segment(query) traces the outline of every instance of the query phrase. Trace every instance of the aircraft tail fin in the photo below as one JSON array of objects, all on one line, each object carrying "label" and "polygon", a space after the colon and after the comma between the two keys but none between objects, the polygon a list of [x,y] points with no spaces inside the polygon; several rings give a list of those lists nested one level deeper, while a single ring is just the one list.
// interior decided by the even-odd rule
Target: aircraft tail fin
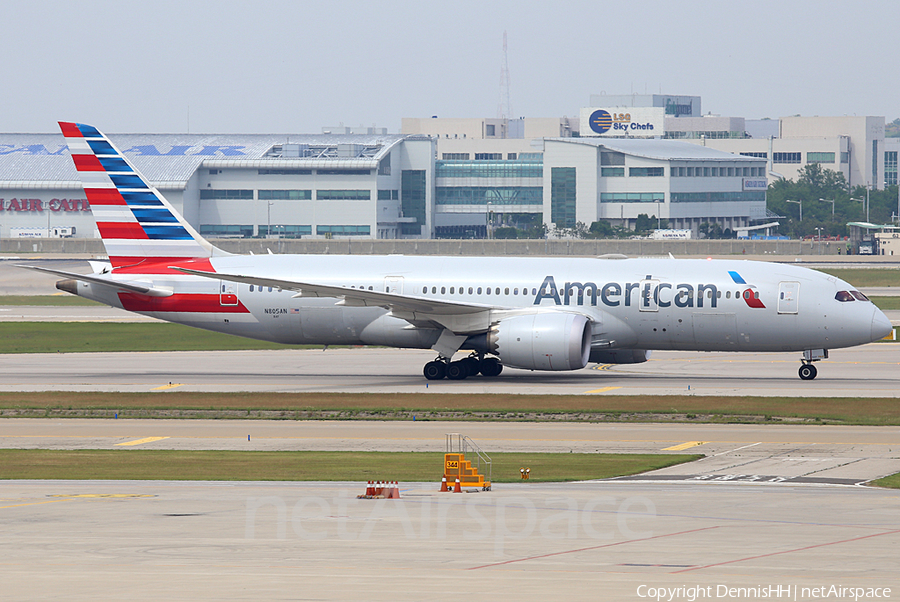
[{"label": "aircraft tail fin", "polygon": [[93,126],[67,122],[58,122],[80,177],[113,269],[147,270],[156,271],[160,265],[230,254],[215,247],[203,238],[146,179],[111,141]]}]

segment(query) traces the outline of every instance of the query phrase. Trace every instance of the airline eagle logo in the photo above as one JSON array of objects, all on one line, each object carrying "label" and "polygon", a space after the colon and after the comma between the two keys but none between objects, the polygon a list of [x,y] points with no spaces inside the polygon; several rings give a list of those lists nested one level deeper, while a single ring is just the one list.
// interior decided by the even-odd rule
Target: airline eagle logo
[{"label": "airline eagle logo", "polygon": [[748,285],[746,281],[735,271],[729,271],[728,273],[736,284],[744,285],[747,287],[742,291],[741,295],[747,305],[752,308],[760,308],[765,309],[765,306],[759,298],[759,293],[754,285]]}]

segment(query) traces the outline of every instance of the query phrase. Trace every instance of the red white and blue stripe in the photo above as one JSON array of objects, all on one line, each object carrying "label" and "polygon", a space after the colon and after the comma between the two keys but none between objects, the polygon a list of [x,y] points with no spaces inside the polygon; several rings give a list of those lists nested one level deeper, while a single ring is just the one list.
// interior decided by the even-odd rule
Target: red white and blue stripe
[{"label": "red white and blue stripe", "polygon": [[213,247],[191,227],[156,189],[152,187],[123,154],[95,127],[78,123],[60,122],[59,124],[80,177],[113,269],[144,271],[156,271],[165,265],[192,259],[212,257]]}]

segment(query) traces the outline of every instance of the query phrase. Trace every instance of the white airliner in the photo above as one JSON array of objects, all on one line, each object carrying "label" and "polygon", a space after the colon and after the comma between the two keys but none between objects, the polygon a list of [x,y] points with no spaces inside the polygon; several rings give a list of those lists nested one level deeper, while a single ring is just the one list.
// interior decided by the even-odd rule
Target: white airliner
[{"label": "white airliner", "polygon": [[[802,352],[800,378],[808,380],[816,377],[814,362],[828,357],[828,350],[859,345],[882,339],[892,331],[890,321],[861,293],[839,278],[795,266],[750,261],[666,259],[471,257],[277,255],[234,255],[220,250],[201,237],[110,141],[92,125],[60,123],[109,257],[109,264],[94,263],[94,274],[86,275],[35,267],[67,278],[57,283],[58,289],[137,313],[209,330],[289,344],[362,344],[435,350],[437,358],[423,366],[426,379],[464,379],[478,374],[497,377],[504,366],[533,370],[579,370],[589,363],[644,363],[652,350]],[[465,358],[452,361],[459,349],[472,350]]]}]

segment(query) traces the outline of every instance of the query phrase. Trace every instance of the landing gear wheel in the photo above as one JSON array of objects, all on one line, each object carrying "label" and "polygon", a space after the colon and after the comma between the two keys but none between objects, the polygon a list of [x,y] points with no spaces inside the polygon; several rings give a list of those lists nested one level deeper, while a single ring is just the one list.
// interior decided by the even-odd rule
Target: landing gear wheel
[{"label": "landing gear wheel", "polygon": [[423,369],[423,374],[427,380],[442,380],[447,374],[447,367],[445,363],[438,360],[427,362]]},{"label": "landing gear wheel", "polygon": [[799,371],[799,375],[802,380],[812,380],[816,378],[817,374],[817,370],[815,366],[811,364],[805,364],[800,367]]},{"label": "landing gear wheel", "polygon": [[481,366],[481,361],[477,357],[471,356],[459,361],[465,365],[468,371],[468,376],[474,376],[479,374]]},{"label": "landing gear wheel", "polygon": [[463,380],[469,376],[469,367],[465,359],[460,361],[452,362],[447,366],[446,374],[448,379],[455,380]]},{"label": "landing gear wheel", "polygon": [[502,372],[503,366],[499,359],[493,358],[485,358],[481,363],[480,370],[482,375],[486,377],[496,377]]}]

